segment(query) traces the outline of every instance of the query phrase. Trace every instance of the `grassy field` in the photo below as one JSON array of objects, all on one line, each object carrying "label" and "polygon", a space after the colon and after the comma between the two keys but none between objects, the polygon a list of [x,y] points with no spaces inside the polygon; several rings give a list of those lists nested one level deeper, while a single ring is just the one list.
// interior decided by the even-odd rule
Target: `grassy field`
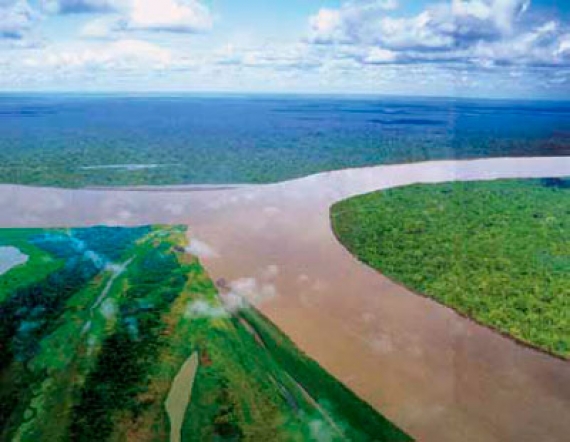
[{"label": "grassy field", "polygon": [[[15,246],[30,257],[27,262],[0,275],[0,427],[0,441],[170,441],[170,416],[182,416],[181,441],[225,440],[270,441],[342,440],[365,441],[405,441],[409,438],[300,351],[276,328],[252,307],[228,311],[222,297],[196,258],[184,252],[187,241],[184,227],[155,226],[134,228],[102,228],[54,230],[0,230],[0,246]],[[167,401],[175,378],[190,356],[198,360],[189,403],[177,399],[174,411]]]},{"label": "grassy field", "polygon": [[515,338],[568,359],[570,352],[570,181],[566,179],[546,179],[542,180],[510,180],[411,186],[359,196],[336,204],[331,210],[332,226],[339,240],[360,260],[410,288],[431,297],[456,310]]}]

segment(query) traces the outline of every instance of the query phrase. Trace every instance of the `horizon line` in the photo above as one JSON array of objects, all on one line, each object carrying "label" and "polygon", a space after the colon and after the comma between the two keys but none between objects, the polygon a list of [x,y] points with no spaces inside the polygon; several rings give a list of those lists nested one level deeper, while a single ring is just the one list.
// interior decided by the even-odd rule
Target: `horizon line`
[{"label": "horizon line", "polygon": [[129,97],[133,96],[162,97],[204,96],[211,98],[220,98],[224,97],[243,98],[261,96],[286,97],[342,98],[347,99],[355,98],[366,99],[396,98],[413,99],[465,100],[498,101],[521,101],[570,102],[570,97],[559,98],[553,97],[516,97],[456,95],[436,95],[418,94],[414,95],[364,92],[351,93],[347,92],[320,92],[316,91],[306,92],[282,91],[283,92],[261,91],[175,91],[149,90],[145,91],[127,90],[108,90],[89,91],[75,90],[0,90],[0,96],[30,96],[39,95],[68,96],[114,96]]}]

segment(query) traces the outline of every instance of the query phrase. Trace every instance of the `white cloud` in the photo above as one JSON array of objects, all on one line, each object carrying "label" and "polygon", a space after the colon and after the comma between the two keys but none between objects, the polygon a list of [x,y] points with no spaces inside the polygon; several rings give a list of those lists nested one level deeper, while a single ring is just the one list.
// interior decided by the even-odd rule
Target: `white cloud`
[{"label": "white cloud", "polygon": [[306,70],[320,66],[322,62],[314,51],[309,45],[303,44],[281,45],[276,44],[263,47],[253,48],[237,48],[232,45],[227,45],[221,50],[213,54],[217,64],[225,65],[232,65],[250,68],[262,68],[278,70],[288,70],[297,69]]},{"label": "white cloud", "polygon": [[208,244],[197,239],[193,238],[190,242],[189,246],[184,250],[188,253],[197,257],[201,259],[209,259],[219,257],[219,254]]},{"label": "white cloud", "polygon": [[198,0],[162,0],[158,1],[138,0],[104,0],[110,4],[108,11],[117,13],[110,16],[96,18],[84,25],[81,31],[81,36],[89,38],[103,38],[116,37],[122,33],[139,31],[154,32],[198,33],[210,30],[213,24],[213,17],[210,9]]},{"label": "white cloud", "polygon": [[311,31],[310,40],[317,43],[327,43],[335,41],[338,42],[346,39],[342,11],[333,9],[321,8],[317,14],[309,19]]},{"label": "white cloud", "polygon": [[366,22],[368,18],[377,17],[384,14],[388,11],[396,10],[399,6],[397,0],[370,0],[362,2],[348,2],[342,5],[339,9],[325,8],[321,8],[316,15],[309,18],[310,32],[309,39],[314,42],[322,43],[337,42],[348,42],[354,39],[359,31],[358,27]]},{"label": "white cloud", "polygon": [[499,32],[508,33],[512,32],[514,21],[530,7],[530,0],[452,0],[452,15],[457,21],[465,20],[475,22],[472,24],[492,23]]},{"label": "white cloud", "polygon": [[556,55],[562,57],[566,57],[564,58],[570,57],[570,34],[566,34],[561,37],[556,50]]},{"label": "white cloud", "polygon": [[540,17],[531,16],[529,0],[452,0],[448,3],[431,3],[420,13],[411,16],[403,15],[379,8],[372,8],[369,3],[347,3],[337,9],[322,9],[314,16],[309,19],[309,41],[317,45],[332,47],[330,52],[344,57],[349,56],[363,64],[418,63],[460,63],[486,69],[504,65],[553,66],[567,63],[564,31],[568,26],[552,21],[540,23]]},{"label": "white cloud", "polygon": [[81,28],[80,33],[80,37],[91,38],[106,38],[110,36],[116,26],[116,19],[110,19],[107,17],[103,17],[94,19],[88,22]]},{"label": "white cloud", "polygon": [[39,51],[24,59],[24,65],[30,68],[46,68],[70,70],[79,70],[87,68],[110,69],[152,68],[157,69],[165,68],[172,62],[172,56],[170,51],[157,45],[142,40],[124,39],[109,43],[93,45],[74,49],[51,49]]},{"label": "white cloud", "polygon": [[397,57],[397,53],[393,51],[381,48],[373,47],[375,48],[370,49],[364,58],[364,62],[368,64],[377,64],[392,63],[396,61]]},{"label": "white cloud", "polygon": [[204,300],[197,300],[189,303],[186,308],[185,315],[186,318],[224,318],[229,316],[228,311],[224,307],[220,306],[215,306],[208,302]]},{"label": "white cloud", "polygon": [[277,291],[275,285],[271,283],[264,283],[259,281],[255,278],[240,278],[230,283],[230,288],[231,290],[227,296],[234,297],[235,299],[246,300],[250,303],[259,303],[277,296]]},{"label": "white cloud", "polygon": [[213,19],[209,9],[197,0],[189,0],[185,1],[177,0],[162,0],[158,1],[138,0],[133,0],[126,17],[125,26],[128,29],[181,32],[200,32],[210,29],[212,26]]},{"label": "white cloud", "polygon": [[[33,13],[33,5],[42,4],[41,0],[0,0],[0,44],[7,49],[0,54],[0,87],[10,90],[31,88],[46,89],[65,88],[99,90],[218,90],[323,92],[426,93],[454,96],[459,88],[473,92],[493,87],[492,94],[499,90],[546,88],[562,90],[569,84],[570,52],[570,27],[561,17],[545,16],[527,0],[433,0],[412,14],[394,1],[351,0],[338,7],[315,8],[315,15],[308,19],[308,33],[298,39],[264,39],[262,33],[244,41],[231,37],[232,44],[216,49],[223,34],[201,41],[199,45],[180,45],[182,38],[165,33],[194,33],[210,29],[214,20],[205,0],[43,0],[44,12],[64,14],[91,12],[83,17],[71,19]],[[68,39],[70,28],[58,36],[56,20],[76,25],[83,39]],[[52,19],[54,26],[42,26]]]},{"label": "white cloud", "polygon": [[499,35],[512,32],[514,23],[527,9],[529,4],[528,0],[452,0],[452,3],[434,3],[427,6],[425,10],[414,16],[395,16],[384,8],[379,8],[377,4],[363,3],[348,3],[337,9],[321,9],[315,16],[310,18],[310,40],[319,43],[332,43],[375,44],[382,45],[389,49],[446,48],[463,45],[463,40],[497,39]]},{"label": "white cloud", "polygon": [[30,6],[26,0],[0,0],[0,38],[19,40],[23,38],[26,33],[31,29],[38,19],[38,15]]},{"label": "white cloud", "polygon": [[481,42],[472,48],[471,54],[474,60],[488,66],[500,65],[539,66],[563,66],[569,61],[564,58],[563,50],[565,36],[560,34],[560,26],[555,22],[550,21],[533,29],[523,32],[510,38],[491,42]]},{"label": "white cloud", "polygon": [[453,28],[452,24],[446,21],[438,9],[427,10],[414,17],[408,18],[398,18],[386,17],[378,22],[376,36],[373,30],[367,30],[371,35],[363,35],[363,38],[371,43],[378,44],[390,49],[403,50],[407,49],[414,50],[438,50],[452,47],[455,43],[453,36]]}]

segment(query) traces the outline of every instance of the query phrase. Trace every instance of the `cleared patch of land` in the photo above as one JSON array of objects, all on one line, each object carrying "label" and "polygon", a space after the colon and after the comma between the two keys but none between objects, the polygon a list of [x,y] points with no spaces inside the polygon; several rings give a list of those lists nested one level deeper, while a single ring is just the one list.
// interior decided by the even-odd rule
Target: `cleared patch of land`
[{"label": "cleared patch of land", "polygon": [[570,214],[570,180],[554,179],[455,183],[432,185],[416,185],[363,195],[335,204],[331,210],[332,225],[338,238],[360,260],[410,288],[434,298],[458,311],[517,339],[563,357],[570,357],[570,324],[568,314],[570,310]]}]

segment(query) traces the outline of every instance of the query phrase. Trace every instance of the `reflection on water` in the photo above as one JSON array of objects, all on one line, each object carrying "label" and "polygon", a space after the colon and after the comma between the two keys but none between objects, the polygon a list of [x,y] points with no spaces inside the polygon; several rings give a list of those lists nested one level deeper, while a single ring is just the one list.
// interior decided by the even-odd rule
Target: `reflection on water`
[{"label": "reflection on water", "polygon": [[0,275],[5,273],[14,267],[26,263],[28,259],[28,256],[24,254],[17,248],[10,246],[6,247],[0,247]]}]

